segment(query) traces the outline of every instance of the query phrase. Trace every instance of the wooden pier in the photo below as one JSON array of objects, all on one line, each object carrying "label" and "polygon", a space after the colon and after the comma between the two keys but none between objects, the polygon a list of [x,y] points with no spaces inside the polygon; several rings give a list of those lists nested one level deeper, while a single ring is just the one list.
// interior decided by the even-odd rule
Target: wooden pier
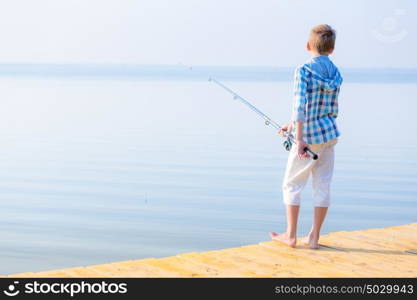
[{"label": "wooden pier", "polygon": [[98,278],[109,277],[417,277],[417,223],[384,228],[355,231],[341,231],[322,236],[320,240],[321,249],[313,250],[301,245],[296,248],[291,248],[274,241],[266,241],[255,244],[233,248],[203,252],[191,252],[163,258],[149,258],[96,265],[33,273],[32,272],[10,275],[6,277],[94,277]]}]

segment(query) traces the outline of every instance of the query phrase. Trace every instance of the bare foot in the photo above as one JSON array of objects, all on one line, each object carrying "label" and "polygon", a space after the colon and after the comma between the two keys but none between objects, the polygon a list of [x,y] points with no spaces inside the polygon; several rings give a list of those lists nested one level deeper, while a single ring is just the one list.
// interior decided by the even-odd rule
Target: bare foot
[{"label": "bare foot", "polygon": [[319,247],[318,238],[315,237],[310,233],[307,237],[302,240],[303,244],[307,245],[311,249],[319,249]]},{"label": "bare foot", "polygon": [[294,248],[296,245],[296,238],[289,238],[287,233],[279,234],[278,234],[274,232],[270,232],[270,235],[271,239],[278,241],[287,245]]}]

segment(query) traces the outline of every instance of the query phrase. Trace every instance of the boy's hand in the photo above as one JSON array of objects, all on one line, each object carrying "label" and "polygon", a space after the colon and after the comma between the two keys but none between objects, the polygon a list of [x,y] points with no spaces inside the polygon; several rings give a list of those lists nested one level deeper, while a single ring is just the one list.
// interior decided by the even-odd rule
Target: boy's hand
[{"label": "boy's hand", "polygon": [[310,155],[305,151],[304,150],[307,146],[308,148],[308,144],[303,141],[305,140],[299,139],[301,140],[296,140],[297,154],[300,159],[307,158],[305,159],[310,158]]},{"label": "boy's hand", "polygon": [[286,133],[291,133],[293,125],[292,122],[290,122],[288,123],[281,127],[281,128],[278,132],[282,137],[286,137]]}]

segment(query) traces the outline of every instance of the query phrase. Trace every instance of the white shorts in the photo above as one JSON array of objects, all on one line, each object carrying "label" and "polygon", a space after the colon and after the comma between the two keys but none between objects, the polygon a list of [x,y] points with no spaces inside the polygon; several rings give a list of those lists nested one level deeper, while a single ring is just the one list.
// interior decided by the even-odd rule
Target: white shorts
[{"label": "white shorts", "polygon": [[330,207],[330,185],[333,173],[334,165],[334,147],[337,142],[337,138],[336,138],[324,144],[317,144],[309,145],[309,148],[319,156],[318,160],[306,159],[301,159],[297,156],[296,149],[297,148],[294,144],[290,151],[284,178],[283,183],[283,199],[285,204],[290,205],[300,205],[300,195],[308,180],[310,174],[311,172],[313,183],[313,197],[314,205],[320,207]]}]

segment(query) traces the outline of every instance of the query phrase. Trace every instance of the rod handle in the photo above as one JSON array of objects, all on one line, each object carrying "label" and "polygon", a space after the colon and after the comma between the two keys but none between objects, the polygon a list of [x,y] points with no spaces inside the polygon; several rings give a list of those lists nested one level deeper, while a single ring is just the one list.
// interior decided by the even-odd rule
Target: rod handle
[{"label": "rod handle", "polygon": [[307,147],[306,146],[303,150],[311,155],[313,160],[317,160],[318,159],[318,155],[312,151]]}]

